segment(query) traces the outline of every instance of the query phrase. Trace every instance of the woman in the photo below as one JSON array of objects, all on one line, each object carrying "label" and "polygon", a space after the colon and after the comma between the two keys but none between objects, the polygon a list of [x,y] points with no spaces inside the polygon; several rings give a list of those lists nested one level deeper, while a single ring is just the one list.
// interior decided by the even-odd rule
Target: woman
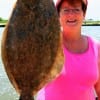
[{"label": "woman", "polygon": [[87,6],[87,1],[85,0],[58,0],[56,6],[59,16],[60,23],[61,25],[61,33],[63,36],[63,50],[65,58],[65,60],[63,68],[61,73],[54,81],[50,83],[43,89],[39,92],[37,100],[95,100],[94,90],[95,88],[98,98],[98,100],[100,100],[100,59],[100,47],[91,37],[87,36],[81,34],[81,28],[83,21],[85,17]]}]

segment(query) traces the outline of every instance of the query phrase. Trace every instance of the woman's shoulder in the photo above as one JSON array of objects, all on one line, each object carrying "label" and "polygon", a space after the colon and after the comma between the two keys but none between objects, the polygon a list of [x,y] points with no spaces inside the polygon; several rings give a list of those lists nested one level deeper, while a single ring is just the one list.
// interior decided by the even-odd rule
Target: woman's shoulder
[{"label": "woman's shoulder", "polygon": [[94,50],[95,55],[99,56],[98,55],[98,51],[100,51],[100,42],[95,38],[91,36],[85,35],[86,39],[87,38],[89,46],[92,50],[93,52]]},{"label": "woman's shoulder", "polygon": [[89,41],[96,45],[100,45],[99,39],[98,41],[96,38],[95,38],[91,36],[87,35],[84,35],[87,37],[88,41]]},{"label": "woman's shoulder", "polygon": [[100,41],[93,37],[89,36],[87,36],[89,40],[90,41],[91,41],[93,46],[95,50],[96,52],[97,50],[97,54],[100,60]]}]

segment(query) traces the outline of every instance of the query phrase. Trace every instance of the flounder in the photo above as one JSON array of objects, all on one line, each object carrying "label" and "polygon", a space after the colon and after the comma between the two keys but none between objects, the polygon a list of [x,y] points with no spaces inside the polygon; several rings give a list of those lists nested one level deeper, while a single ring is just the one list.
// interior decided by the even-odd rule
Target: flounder
[{"label": "flounder", "polygon": [[2,45],[1,49],[2,53],[2,58],[4,65],[5,70],[7,73],[9,79],[16,90],[20,95],[20,99],[18,100],[34,100],[33,96],[45,85],[59,75],[63,65],[63,54],[61,44],[62,44],[60,30],[60,26],[57,13],[53,2],[52,0],[17,0],[17,1],[13,10],[10,18],[7,24],[3,33],[2,41]]}]

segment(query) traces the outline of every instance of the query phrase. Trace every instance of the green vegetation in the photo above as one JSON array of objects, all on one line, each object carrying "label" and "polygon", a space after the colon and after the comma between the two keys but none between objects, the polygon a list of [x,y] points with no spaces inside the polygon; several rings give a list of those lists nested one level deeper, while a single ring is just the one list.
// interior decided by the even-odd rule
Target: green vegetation
[{"label": "green vegetation", "polygon": [[8,20],[4,19],[0,17],[0,23],[7,23]]},{"label": "green vegetation", "polygon": [[98,20],[94,21],[96,20],[89,19],[87,21],[86,19],[83,23],[84,27],[85,25],[88,26],[100,26],[100,21]]},{"label": "green vegetation", "polygon": [[[100,26],[100,20],[87,19],[87,21],[86,19],[83,23],[83,26]],[[8,21],[7,19],[2,19],[4,18],[0,17],[0,26],[5,26]]]},{"label": "green vegetation", "polygon": [[3,27],[5,26],[8,20],[4,19],[0,17],[0,26]]}]

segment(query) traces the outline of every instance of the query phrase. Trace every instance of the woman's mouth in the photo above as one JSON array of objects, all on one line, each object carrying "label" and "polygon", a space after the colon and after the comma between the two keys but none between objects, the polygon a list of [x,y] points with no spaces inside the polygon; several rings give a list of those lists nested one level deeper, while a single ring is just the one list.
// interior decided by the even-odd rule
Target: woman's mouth
[{"label": "woman's mouth", "polygon": [[66,23],[68,25],[73,26],[77,24],[77,20],[67,20]]}]

